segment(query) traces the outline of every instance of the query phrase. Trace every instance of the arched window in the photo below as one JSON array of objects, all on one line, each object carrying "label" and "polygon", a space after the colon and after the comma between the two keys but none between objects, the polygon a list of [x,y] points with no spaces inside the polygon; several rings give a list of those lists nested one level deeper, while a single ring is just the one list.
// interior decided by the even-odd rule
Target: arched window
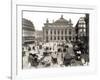
[{"label": "arched window", "polygon": [[59,37],[58,35],[58,39],[59,41]]},{"label": "arched window", "polygon": [[63,41],[63,36],[61,38]]},{"label": "arched window", "polygon": [[54,30],[54,34],[56,34],[56,30]]},{"label": "arched window", "polygon": [[70,28],[69,32],[70,36],[72,34],[71,30]]},{"label": "arched window", "polygon": [[56,36],[54,36],[54,40],[56,40]]},{"label": "arched window", "polygon": [[52,41],[52,37],[51,35],[51,39]]},{"label": "arched window", "polygon": [[65,36],[65,40],[67,40],[67,36]]},{"label": "arched window", "polygon": [[71,40],[71,36],[69,36],[69,40]]},{"label": "arched window", "polygon": [[52,30],[50,32],[52,35]]},{"label": "arched window", "polygon": [[67,28],[65,31],[65,34],[67,34]]}]

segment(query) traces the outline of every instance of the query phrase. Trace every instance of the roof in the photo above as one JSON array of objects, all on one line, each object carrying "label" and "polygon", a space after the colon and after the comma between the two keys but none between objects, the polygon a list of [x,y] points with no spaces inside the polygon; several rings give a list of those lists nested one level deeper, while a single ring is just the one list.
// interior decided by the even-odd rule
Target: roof
[{"label": "roof", "polygon": [[62,17],[64,16],[62,14],[61,16],[58,20],[54,21],[54,19],[52,23],[49,23],[48,17],[45,24],[44,22],[45,27],[46,26],[51,25],[73,25],[71,19],[68,20]]},{"label": "roof", "polygon": [[24,18],[22,18],[22,24],[24,29],[29,30],[35,30],[34,27],[33,23],[31,21]]},{"label": "roof", "polygon": [[30,20],[23,18],[22,19],[22,24],[26,26],[33,27],[34,26],[32,22]]},{"label": "roof", "polygon": [[61,15],[60,19],[57,20],[53,23],[56,24],[68,24],[69,21],[63,18],[63,15]]}]

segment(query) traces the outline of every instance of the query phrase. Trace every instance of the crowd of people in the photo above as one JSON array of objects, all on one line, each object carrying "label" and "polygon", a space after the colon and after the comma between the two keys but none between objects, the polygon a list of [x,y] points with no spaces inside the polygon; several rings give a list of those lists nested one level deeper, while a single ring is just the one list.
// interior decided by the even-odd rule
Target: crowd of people
[{"label": "crowd of people", "polygon": [[83,42],[77,42],[77,44],[73,42],[44,42],[46,43],[42,42],[38,42],[31,44],[23,45],[22,52],[22,67],[25,68],[38,68],[53,67],[60,67],[73,66],[84,65],[88,65],[89,61],[89,59],[88,52],[85,50],[86,46],[81,43]]}]

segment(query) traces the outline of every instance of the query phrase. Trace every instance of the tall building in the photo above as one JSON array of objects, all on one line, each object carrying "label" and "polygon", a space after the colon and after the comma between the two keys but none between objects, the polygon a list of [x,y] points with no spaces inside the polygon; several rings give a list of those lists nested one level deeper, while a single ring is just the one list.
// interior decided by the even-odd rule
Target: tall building
[{"label": "tall building", "polygon": [[31,21],[24,18],[22,18],[22,44],[27,44],[34,43],[35,35],[34,33],[35,31],[33,23]]},{"label": "tall building", "polygon": [[75,31],[77,35],[76,36],[76,40],[78,39],[82,39],[81,40],[85,38],[87,33],[86,32],[87,28],[86,30],[86,24],[85,17],[80,17],[80,18],[77,23],[75,27],[75,30],[77,31]]},{"label": "tall building", "polygon": [[71,19],[67,20],[62,16],[64,15],[61,15],[61,16],[58,20],[54,21],[51,23],[50,24],[48,19],[47,19],[45,24],[44,22],[43,33],[43,38],[44,42],[52,42],[53,40],[53,42],[57,41],[55,42],[62,41],[73,41],[75,38],[75,30],[72,23]]},{"label": "tall building", "polygon": [[77,31],[75,31],[77,35],[76,36],[76,41],[78,41],[83,42],[81,44],[83,45],[79,46],[85,51],[81,51],[84,52],[82,53],[89,54],[89,14],[85,14],[85,17],[80,17],[80,18],[77,23],[75,27],[75,30]]}]

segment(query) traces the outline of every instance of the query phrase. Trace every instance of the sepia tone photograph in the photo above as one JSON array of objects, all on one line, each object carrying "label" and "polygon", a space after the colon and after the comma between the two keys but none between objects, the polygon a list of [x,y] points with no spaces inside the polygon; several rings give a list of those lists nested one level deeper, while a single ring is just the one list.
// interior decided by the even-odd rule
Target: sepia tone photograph
[{"label": "sepia tone photograph", "polygon": [[48,68],[71,67],[84,66],[88,66],[89,64],[90,59],[89,58],[89,14],[77,13],[66,12],[66,13],[57,12],[31,11],[23,11],[22,14],[22,69],[33,69],[44,68]]}]

